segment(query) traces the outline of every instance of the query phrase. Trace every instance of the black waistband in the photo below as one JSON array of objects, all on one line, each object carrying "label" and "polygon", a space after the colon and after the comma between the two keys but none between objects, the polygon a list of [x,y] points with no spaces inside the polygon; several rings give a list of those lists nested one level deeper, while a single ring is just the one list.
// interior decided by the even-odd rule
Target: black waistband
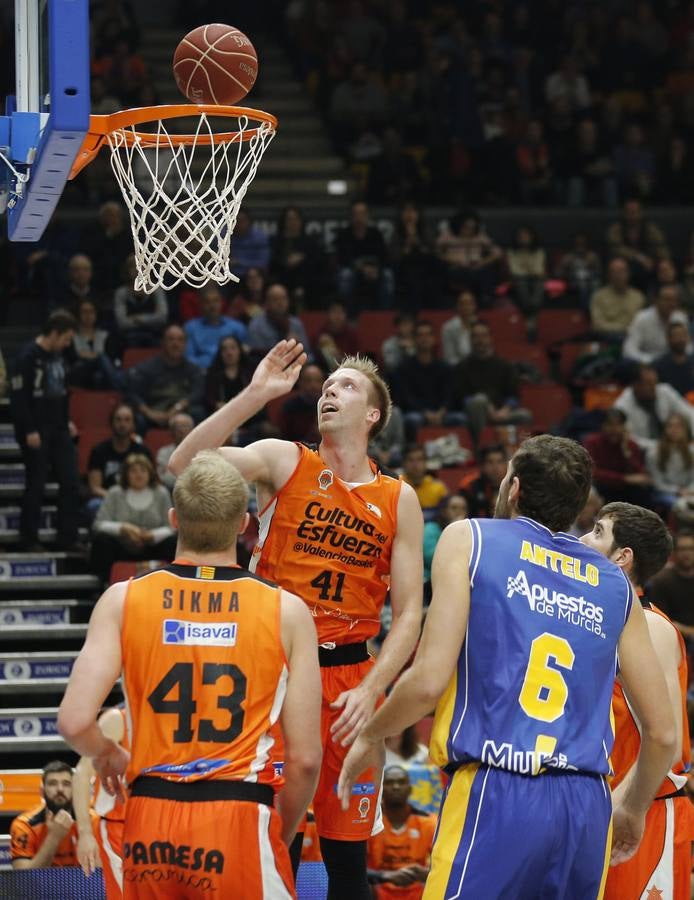
[{"label": "black waistband", "polygon": [[686,796],[686,793],[684,787],[677,790],[674,790],[670,793],[658,796],[654,799],[659,800],[664,800],[673,798]]},{"label": "black waistband", "polygon": [[198,802],[228,800],[248,801],[270,806],[274,804],[274,791],[269,785],[229,780],[198,780],[190,782],[179,782],[166,780],[158,777],[140,776],[133,782],[130,793],[134,797],[146,797],[172,800],[180,802]]},{"label": "black waistband", "polygon": [[359,642],[359,643],[339,645],[332,649],[323,646],[319,646],[319,663],[320,667],[331,667],[361,663],[369,659],[368,651],[366,642]]}]

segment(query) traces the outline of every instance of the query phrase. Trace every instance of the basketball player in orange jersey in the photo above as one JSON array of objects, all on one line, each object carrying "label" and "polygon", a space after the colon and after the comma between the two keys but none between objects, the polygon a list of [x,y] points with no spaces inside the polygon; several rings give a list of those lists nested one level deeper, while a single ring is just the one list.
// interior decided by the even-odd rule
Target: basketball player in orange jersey
[{"label": "basketball player in orange jersey", "polygon": [[[119,900],[123,897],[122,870],[123,829],[125,817],[125,804],[123,800],[105,791],[98,778],[95,783],[93,809],[99,818],[92,824],[90,804],[90,787],[95,774],[91,759],[82,756],[76,768],[73,779],[73,807],[78,828],[77,854],[79,863],[87,878],[101,864],[107,900]],[[124,708],[110,708],[99,717],[98,724],[105,736],[129,751],[129,745],[125,712]]]},{"label": "basketball player in orange jersey", "polygon": [[[259,539],[252,558],[256,573],[276,581],[304,599],[317,626],[323,691],[322,726],[324,757],[318,789],[313,804],[323,859],[329,875],[329,900],[368,900],[370,895],[366,874],[366,841],[378,829],[380,769],[367,768],[357,779],[348,810],[342,810],[335,790],[345,751],[372,713],[378,701],[411,655],[420,630],[422,601],[422,512],[412,487],[380,471],[367,455],[368,440],[385,426],[392,406],[388,390],[371,361],[350,356],[326,379],[316,408],[321,441],[317,450],[282,440],[261,440],[243,448],[225,447],[220,451],[237,466],[245,478],[256,483],[260,514]],[[169,467],[178,475],[200,449],[221,446],[237,428],[271,401],[291,390],[307,357],[300,343],[281,340],[258,365],[249,386],[195,429],[178,445]],[[392,627],[375,662],[368,655],[366,641],[378,634],[380,612],[389,588],[393,615]]]},{"label": "basketball player in orange jersey", "polygon": [[[247,519],[248,488],[236,469],[215,450],[199,454],[176,483],[170,521],[178,530],[178,555],[170,566],[109,587],[95,607],[84,646],[75,663],[59,713],[59,731],[79,754],[90,757],[105,790],[120,794],[124,772],[129,789],[123,839],[124,898],[196,898],[209,895],[245,900],[295,897],[288,848],[315,788],[320,767],[320,683],[315,629],[306,607],[298,598],[236,566],[236,538]],[[131,753],[104,735],[97,723],[98,710],[122,671]],[[279,730],[283,742],[285,782],[273,765],[273,746]]]},{"label": "basketball player in orange jersey", "polygon": [[[662,612],[643,600],[641,587],[664,567],[672,548],[672,540],[662,520],[654,512],[626,503],[616,502],[604,506],[598,514],[593,530],[581,538],[582,542],[603,553],[627,574],[644,607],[652,644],[664,672],[677,730],[677,749],[670,772],[664,780],[647,814],[644,835],[635,856],[610,869],[604,894],[605,900],[638,900],[643,897],[659,900],[682,900],[690,896],[691,851],[694,834],[694,809],[684,791],[691,754],[687,712],[687,666],[685,645],[679,632]],[[615,742],[611,758],[615,774],[611,785],[615,806],[625,793],[633,773],[641,742],[641,726],[618,679],[614,689]]]}]

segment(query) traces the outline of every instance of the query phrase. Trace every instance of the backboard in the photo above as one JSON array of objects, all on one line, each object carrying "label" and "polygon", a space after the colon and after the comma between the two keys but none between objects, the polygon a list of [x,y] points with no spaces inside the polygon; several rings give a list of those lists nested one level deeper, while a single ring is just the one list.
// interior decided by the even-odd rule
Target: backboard
[{"label": "backboard", "polygon": [[8,234],[11,241],[36,241],[41,237],[53,213],[89,127],[90,105],[89,80],[89,19],[88,0],[15,0],[16,94],[8,99],[4,116],[0,116],[0,152],[11,165],[0,159],[0,189],[7,207]]}]

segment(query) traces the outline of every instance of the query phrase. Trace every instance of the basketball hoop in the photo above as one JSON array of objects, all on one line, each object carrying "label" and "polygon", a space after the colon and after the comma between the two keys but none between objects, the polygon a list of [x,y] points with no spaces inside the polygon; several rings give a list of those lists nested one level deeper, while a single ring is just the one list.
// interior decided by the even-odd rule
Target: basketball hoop
[{"label": "basketball hoop", "polygon": [[[90,131],[72,168],[71,178],[93,160],[105,142],[110,146],[112,167],[130,214],[137,271],[135,290],[150,293],[159,287],[168,290],[183,282],[199,288],[211,280],[221,284],[240,280],[231,270],[231,244],[238,211],[265,151],[276,132],[277,120],[271,114],[258,110],[232,106],[196,105],[170,105],[135,109],[102,116],[90,116]],[[198,121],[192,133],[176,134],[166,122],[186,117],[194,118]],[[214,129],[210,119],[219,117],[236,119],[236,129],[222,132]],[[153,122],[153,131],[140,131],[137,126]]]}]

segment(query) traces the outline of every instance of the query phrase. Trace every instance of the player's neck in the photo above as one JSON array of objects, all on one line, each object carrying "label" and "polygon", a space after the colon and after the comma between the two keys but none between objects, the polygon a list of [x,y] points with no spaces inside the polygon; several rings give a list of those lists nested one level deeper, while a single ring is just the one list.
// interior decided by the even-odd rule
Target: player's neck
[{"label": "player's neck", "polygon": [[324,436],[319,447],[320,456],[338,477],[345,482],[365,482],[374,478],[366,451],[366,447],[352,437],[352,442],[348,444],[334,438],[328,438]]},{"label": "player's neck", "polygon": [[187,550],[179,544],[177,547],[175,561],[180,563],[183,562],[198,566],[213,566],[211,567],[233,566],[237,564],[236,547],[223,552],[211,553],[199,553]]}]

